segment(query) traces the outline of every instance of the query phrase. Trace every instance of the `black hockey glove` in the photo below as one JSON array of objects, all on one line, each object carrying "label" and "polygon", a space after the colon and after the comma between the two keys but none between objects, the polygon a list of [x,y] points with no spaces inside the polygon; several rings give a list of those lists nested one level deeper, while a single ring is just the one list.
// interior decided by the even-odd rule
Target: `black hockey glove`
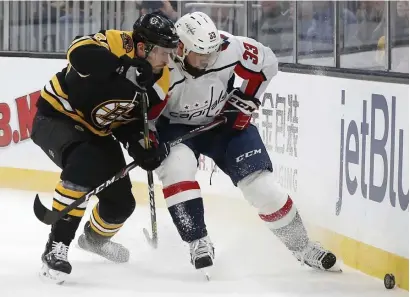
[{"label": "black hockey glove", "polygon": [[129,154],[136,162],[141,168],[147,171],[152,171],[159,167],[164,159],[168,156],[170,151],[170,147],[168,143],[159,143],[157,139],[156,135],[157,134],[150,130],[150,137],[149,135],[150,145],[150,149],[145,149],[143,133],[132,135],[125,145],[125,146]]},{"label": "black hockey glove", "polygon": [[221,115],[225,116],[227,119],[226,125],[235,130],[242,130],[246,129],[249,125],[251,121],[253,112],[255,112],[259,107],[261,103],[258,99],[243,93],[238,89],[234,89],[228,96],[228,100],[225,105],[224,109],[222,110]]},{"label": "black hockey glove", "polygon": [[117,72],[121,74],[124,73],[127,78],[131,81],[139,88],[144,91],[145,91],[147,87],[153,84],[153,73],[151,64],[145,59],[137,58],[130,58],[127,54],[120,57],[120,61],[121,66],[119,67]]}]

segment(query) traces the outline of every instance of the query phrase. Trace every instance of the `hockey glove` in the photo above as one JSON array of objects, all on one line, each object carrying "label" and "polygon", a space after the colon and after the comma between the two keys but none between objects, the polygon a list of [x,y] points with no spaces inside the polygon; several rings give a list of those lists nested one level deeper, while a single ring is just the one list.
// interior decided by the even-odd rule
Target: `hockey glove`
[{"label": "hockey glove", "polygon": [[221,114],[227,118],[227,125],[233,129],[238,130],[242,130],[246,129],[249,125],[252,118],[252,114],[258,109],[261,103],[258,99],[243,93],[238,89],[234,89],[229,95],[229,98]]},{"label": "hockey glove", "polygon": [[144,139],[142,131],[140,135],[134,134],[125,145],[126,149],[127,149],[129,154],[136,162],[141,168],[147,171],[152,171],[159,167],[164,159],[169,155],[170,148],[168,143],[159,143],[156,136],[156,133],[150,131],[149,139],[150,145],[150,149],[145,149]]},{"label": "hockey glove", "polygon": [[137,58],[130,58],[127,54],[120,57],[120,66],[117,71],[119,74],[125,73],[126,78],[135,84],[141,90],[145,91],[147,87],[153,84],[153,73],[151,64],[145,59]]}]

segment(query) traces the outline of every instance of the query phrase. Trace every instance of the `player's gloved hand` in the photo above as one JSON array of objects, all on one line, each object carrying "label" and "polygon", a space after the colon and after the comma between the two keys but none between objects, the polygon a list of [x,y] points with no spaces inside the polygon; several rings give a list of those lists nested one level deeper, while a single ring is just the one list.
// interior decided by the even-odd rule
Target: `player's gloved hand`
[{"label": "player's gloved hand", "polygon": [[253,112],[257,111],[261,103],[258,99],[243,93],[238,89],[234,89],[228,96],[228,100],[224,108],[221,113],[221,115],[225,116],[227,119],[226,125],[236,130],[242,130],[246,129],[249,125],[251,121]]},{"label": "player's gloved hand", "polygon": [[137,58],[131,58],[127,55],[120,56],[120,62],[123,67],[120,67],[120,71],[125,72],[126,78],[133,82],[137,87],[144,91],[145,91],[147,87],[153,84],[153,73],[151,64],[145,59]]},{"label": "player's gloved hand", "polygon": [[156,133],[150,131],[149,139],[150,147],[149,149],[145,149],[144,137],[142,131],[140,135],[135,135],[127,142],[126,147],[130,156],[132,157],[141,168],[147,171],[152,171],[159,167],[164,159],[169,155],[170,148],[168,143],[161,143],[157,140]]}]

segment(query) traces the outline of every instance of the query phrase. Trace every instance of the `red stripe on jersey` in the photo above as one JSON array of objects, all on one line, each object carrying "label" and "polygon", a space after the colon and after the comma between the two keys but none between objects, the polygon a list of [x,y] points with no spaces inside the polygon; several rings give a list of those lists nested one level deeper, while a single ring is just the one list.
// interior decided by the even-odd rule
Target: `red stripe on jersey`
[{"label": "red stripe on jersey", "polygon": [[260,214],[259,215],[262,220],[268,222],[273,222],[278,220],[282,218],[288,214],[291,209],[293,205],[293,203],[292,199],[288,196],[287,202],[285,204],[282,208],[275,212],[271,214],[266,215]]},{"label": "red stripe on jersey", "polygon": [[220,47],[220,51],[223,51],[227,49],[227,48],[230,44],[229,40],[228,42],[228,37],[222,34],[220,34],[221,39],[223,40],[221,45]]},{"label": "red stripe on jersey", "polygon": [[235,66],[234,71],[237,75],[243,79],[248,81],[247,86],[245,90],[241,90],[246,94],[255,97],[256,94],[260,86],[266,79],[263,73],[261,72],[255,72],[250,70],[246,68],[241,64],[240,63]]},{"label": "red stripe on jersey", "polygon": [[196,181],[185,181],[177,183],[176,183],[169,186],[165,188],[163,188],[163,192],[164,196],[165,199],[178,193],[190,190],[199,189],[200,189],[199,183]]},{"label": "red stripe on jersey", "polygon": [[158,118],[159,117],[166,106],[167,102],[170,96],[166,95],[165,99],[161,101],[162,102],[152,107],[148,113],[148,120],[153,120]]}]

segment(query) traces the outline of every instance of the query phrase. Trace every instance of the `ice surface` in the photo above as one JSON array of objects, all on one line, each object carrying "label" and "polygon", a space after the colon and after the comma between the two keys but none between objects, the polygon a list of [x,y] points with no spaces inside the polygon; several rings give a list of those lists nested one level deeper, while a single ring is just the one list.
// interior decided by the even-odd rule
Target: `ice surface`
[{"label": "ice surface", "polygon": [[[301,267],[293,257],[253,214],[244,207],[244,213],[229,213],[229,203],[215,203],[207,207],[206,215],[208,230],[216,248],[216,260],[212,273],[212,280],[208,282],[201,274],[193,269],[189,261],[188,246],[181,241],[166,209],[158,209],[159,248],[153,251],[145,241],[142,228],[150,226],[149,208],[144,205],[139,205],[132,216],[115,238],[131,250],[131,261],[126,264],[113,264],[104,259],[81,250],[72,243],[69,254],[69,259],[74,269],[68,281],[62,286],[42,282],[38,276],[41,265],[40,259],[50,228],[36,220],[32,210],[32,206],[35,193],[14,190],[0,189],[0,196],[3,227],[0,243],[0,297],[50,296],[57,297],[89,296],[108,297],[180,296],[207,297],[228,296],[272,296],[279,297],[308,296],[323,297],[354,296],[361,297],[408,296],[408,292],[399,289],[385,290],[383,282],[344,267],[344,273],[338,274],[315,271],[307,267]],[[50,205],[52,195],[41,193],[42,200]],[[74,243],[82,230],[81,224]],[[85,217],[88,218],[91,207]]]}]

